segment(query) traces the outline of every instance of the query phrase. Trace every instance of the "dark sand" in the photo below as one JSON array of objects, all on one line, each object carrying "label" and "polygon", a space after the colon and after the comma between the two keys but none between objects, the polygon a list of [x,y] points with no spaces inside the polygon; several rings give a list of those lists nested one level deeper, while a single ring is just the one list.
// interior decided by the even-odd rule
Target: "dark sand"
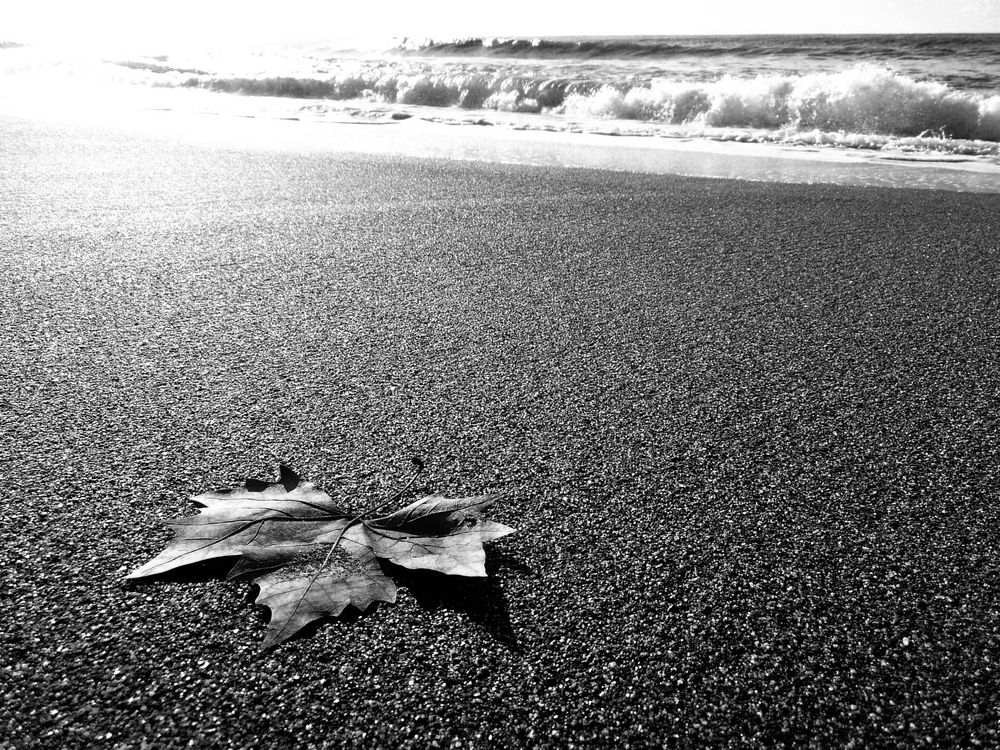
[{"label": "dark sand", "polygon": [[[367,747],[777,746],[998,745],[1000,633],[1000,367],[1000,196],[800,186],[353,156],[219,150],[6,121],[0,124],[0,324],[9,342],[0,363],[2,440],[0,747]],[[214,580],[125,585],[122,576],[161,550],[169,535],[159,520],[192,511],[188,495],[275,474],[282,461],[357,509],[405,482],[414,453],[429,462],[420,489],[452,494],[509,489],[493,517],[520,530],[492,547],[488,581],[414,579],[398,601],[350,621],[332,621],[267,656],[257,652],[266,620],[244,584]]]}]

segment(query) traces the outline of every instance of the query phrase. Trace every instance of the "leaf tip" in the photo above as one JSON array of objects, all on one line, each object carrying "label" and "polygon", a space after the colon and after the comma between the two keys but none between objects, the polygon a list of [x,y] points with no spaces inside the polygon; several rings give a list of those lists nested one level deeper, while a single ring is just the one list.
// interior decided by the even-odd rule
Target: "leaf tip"
[{"label": "leaf tip", "polygon": [[281,638],[269,632],[259,646],[259,652],[264,655],[274,650],[288,638]]}]

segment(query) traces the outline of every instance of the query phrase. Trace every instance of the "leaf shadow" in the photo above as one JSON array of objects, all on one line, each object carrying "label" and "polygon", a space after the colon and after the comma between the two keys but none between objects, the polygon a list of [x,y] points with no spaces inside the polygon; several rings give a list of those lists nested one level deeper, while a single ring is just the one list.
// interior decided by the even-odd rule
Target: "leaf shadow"
[{"label": "leaf shadow", "polygon": [[[430,570],[411,570],[380,559],[384,571],[413,595],[419,606],[428,611],[444,609],[463,613],[496,641],[516,652],[522,650],[512,623],[498,572],[505,570],[533,577],[537,574],[528,566],[503,552],[492,550],[487,553],[486,564],[487,578],[479,578],[448,575]],[[129,591],[153,583],[194,583],[215,580],[226,580],[239,557],[223,557],[208,560],[137,580],[127,579],[123,583]],[[335,621],[347,625],[369,616],[384,605],[380,603],[363,613],[349,606],[338,617],[324,617],[309,623],[287,641],[291,642],[310,639],[321,628]],[[258,588],[251,579],[262,571],[230,578],[234,582],[251,584],[245,590],[245,602],[255,606]],[[256,606],[263,624],[270,620],[267,607]]]},{"label": "leaf shadow", "polygon": [[455,576],[427,570],[414,570],[383,562],[385,571],[413,595],[419,606],[430,611],[442,609],[464,613],[496,641],[516,652],[520,650],[519,641],[511,620],[501,581],[495,573],[503,567],[530,573],[531,569],[504,556],[488,554],[486,564],[487,578],[479,578]]}]

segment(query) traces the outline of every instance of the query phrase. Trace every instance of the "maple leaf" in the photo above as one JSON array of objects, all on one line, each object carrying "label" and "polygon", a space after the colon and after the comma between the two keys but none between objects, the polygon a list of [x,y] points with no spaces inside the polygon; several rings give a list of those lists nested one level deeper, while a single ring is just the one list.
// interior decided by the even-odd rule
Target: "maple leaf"
[{"label": "maple leaf", "polygon": [[395,602],[396,585],[382,570],[379,558],[412,569],[427,569],[453,575],[486,577],[484,543],[512,533],[514,529],[486,519],[482,513],[498,499],[494,495],[454,498],[430,495],[390,514],[368,519],[339,508],[326,493],[301,479],[286,467],[281,467],[280,482],[269,484],[254,479],[229,492],[210,492],[191,498],[203,508],[198,515],[170,520],[176,535],[159,555],[128,575],[129,580],[153,576],[211,559],[239,557],[228,577],[253,576],[259,590],[256,602],[270,608],[271,614],[263,649],[274,647],[317,619],[339,615],[350,605],[363,612],[376,601]]}]

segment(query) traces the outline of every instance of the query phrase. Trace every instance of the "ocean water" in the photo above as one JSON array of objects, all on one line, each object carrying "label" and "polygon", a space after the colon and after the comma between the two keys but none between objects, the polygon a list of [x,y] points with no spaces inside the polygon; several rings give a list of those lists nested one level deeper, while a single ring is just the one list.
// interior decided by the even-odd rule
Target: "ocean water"
[{"label": "ocean water", "polygon": [[[156,106],[168,109],[181,101],[196,101],[201,109],[227,111],[235,100],[256,102],[257,113],[284,118],[370,122],[416,117],[441,124],[499,125],[517,129],[777,143],[795,147],[824,147],[958,156],[1000,163],[1000,35],[769,36],[417,40],[347,41],[241,50],[87,50],[85,45],[71,51],[0,42],[0,100],[33,97],[64,108],[99,106],[82,91],[115,91],[111,99],[150,102],[149,94],[175,92]],[[200,92],[185,99],[181,92]]]}]

